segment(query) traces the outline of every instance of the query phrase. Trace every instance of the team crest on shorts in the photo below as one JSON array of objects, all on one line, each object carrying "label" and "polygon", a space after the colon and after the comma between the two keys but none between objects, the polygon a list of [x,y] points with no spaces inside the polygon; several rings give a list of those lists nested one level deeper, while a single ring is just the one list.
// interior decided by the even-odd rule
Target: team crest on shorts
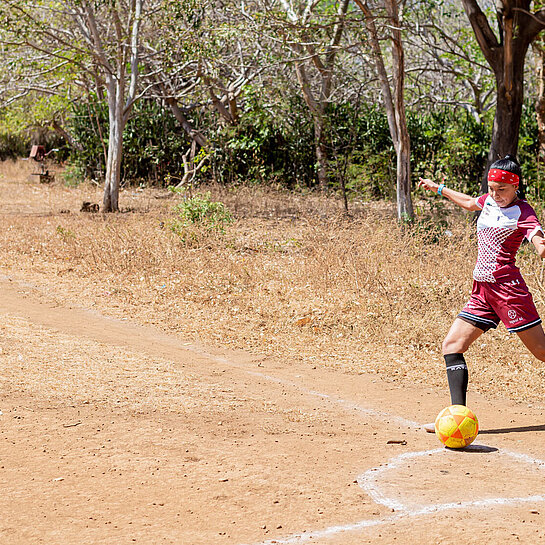
[{"label": "team crest on shorts", "polygon": [[517,318],[517,314],[515,310],[509,310],[508,312],[508,316],[510,320],[515,320]]}]

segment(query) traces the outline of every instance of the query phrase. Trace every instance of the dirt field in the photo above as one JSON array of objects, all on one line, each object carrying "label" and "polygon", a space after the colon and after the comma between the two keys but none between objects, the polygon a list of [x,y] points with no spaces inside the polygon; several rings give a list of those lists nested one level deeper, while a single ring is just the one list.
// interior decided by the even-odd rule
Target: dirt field
[{"label": "dirt field", "polygon": [[[130,544],[239,545],[317,543],[344,545],[406,543],[545,543],[545,420],[543,398],[522,371],[518,378],[526,397],[505,396],[500,386],[471,392],[471,407],[478,415],[482,430],[474,447],[462,452],[443,450],[435,437],[419,430],[448,402],[444,388],[438,388],[435,368],[416,377],[409,361],[398,363],[406,372],[405,379],[385,371],[398,350],[360,339],[362,353],[372,364],[368,371],[354,365],[334,365],[329,357],[320,358],[320,345],[296,352],[293,347],[260,350],[249,327],[244,340],[226,341],[227,328],[237,329],[237,315],[221,324],[211,310],[209,321],[224,336],[215,343],[211,332],[196,334],[197,310],[181,308],[175,327],[155,306],[163,296],[154,292],[146,306],[112,293],[113,280],[104,272],[104,284],[51,249],[47,256],[31,249],[40,246],[40,231],[50,229],[65,240],[75,227],[82,196],[97,202],[99,191],[47,187],[6,178],[0,182],[4,239],[0,269],[0,433],[0,544]],[[438,354],[423,347],[422,361],[432,361]],[[312,345],[312,332],[303,333],[298,343]],[[148,197],[146,211],[163,202]],[[18,237],[23,251],[12,248]],[[70,225],[62,209],[70,209]]]}]

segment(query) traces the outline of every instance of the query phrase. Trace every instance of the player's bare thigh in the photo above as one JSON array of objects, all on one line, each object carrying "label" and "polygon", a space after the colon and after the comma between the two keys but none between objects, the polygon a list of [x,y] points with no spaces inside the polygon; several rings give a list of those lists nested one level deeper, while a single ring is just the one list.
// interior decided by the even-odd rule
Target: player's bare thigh
[{"label": "player's bare thigh", "polygon": [[483,330],[459,318],[456,318],[453,323],[442,344],[442,350],[443,354],[465,353],[471,345],[483,332]]},{"label": "player's bare thigh", "polygon": [[538,359],[545,362],[545,334],[541,324],[537,325],[524,331],[517,332],[519,337],[531,353]]}]

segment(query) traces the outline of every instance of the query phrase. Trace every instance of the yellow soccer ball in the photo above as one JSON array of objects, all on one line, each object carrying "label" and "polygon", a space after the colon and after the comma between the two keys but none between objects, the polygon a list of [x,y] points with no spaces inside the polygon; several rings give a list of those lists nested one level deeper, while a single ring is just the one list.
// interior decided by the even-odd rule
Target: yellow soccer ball
[{"label": "yellow soccer ball", "polygon": [[478,433],[478,420],[475,414],[469,409],[462,405],[452,405],[442,410],[438,415],[435,421],[435,433],[440,440],[446,447],[453,448],[464,448],[473,442]]}]

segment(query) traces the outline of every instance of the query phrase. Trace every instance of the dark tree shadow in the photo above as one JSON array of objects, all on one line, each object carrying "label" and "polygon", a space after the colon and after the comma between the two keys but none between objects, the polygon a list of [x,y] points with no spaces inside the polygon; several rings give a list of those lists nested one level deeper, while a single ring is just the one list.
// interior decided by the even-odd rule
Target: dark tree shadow
[{"label": "dark tree shadow", "polygon": [[526,432],[545,431],[545,424],[537,425],[517,427],[507,428],[499,428],[495,429],[479,430],[479,435],[490,434],[520,433]]}]

